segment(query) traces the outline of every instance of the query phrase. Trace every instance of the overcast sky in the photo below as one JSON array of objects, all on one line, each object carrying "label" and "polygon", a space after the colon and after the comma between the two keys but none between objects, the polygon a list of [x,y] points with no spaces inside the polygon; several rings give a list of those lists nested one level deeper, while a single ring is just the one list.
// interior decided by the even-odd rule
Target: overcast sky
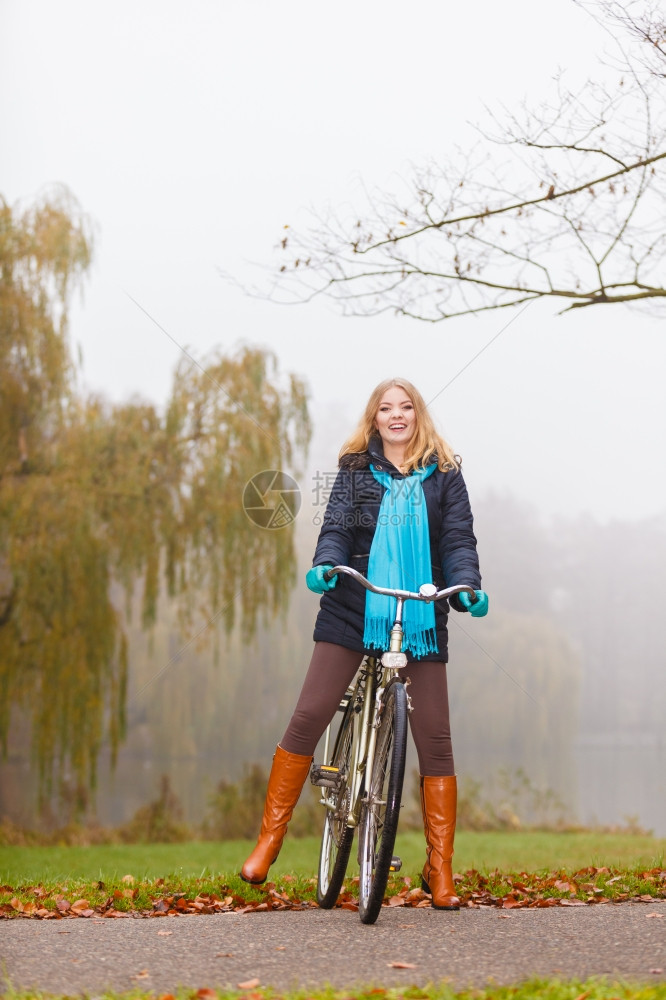
[{"label": "overcast sky", "polygon": [[201,357],[216,346],[228,351],[244,341],[274,349],[284,369],[298,371],[310,385],[317,431],[312,463],[332,469],[338,446],[354,424],[372,387],[386,375],[403,374],[418,384],[444,432],[462,455],[472,496],[498,488],[535,504],[546,514],[589,512],[599,518],[635,518],[666,513],[666,477],[664,472],[666,339],[663,320],[615,307],[556,317],[554,307],[536,303],[520,313],[501,312],[432,326],[392,318],[344,319],[326,302],[283,308],[247,297],[220,278],[219,269],[247,277],[250,262],[268,265],[285,224],[297,225],[307,210],[360,200],[361,185],[395,185],[417,165],[475,141],[472,123],[484,120],[484,106],[514,108],[524,98],[545,95],[560,67],[576,82],[593,72],[607,38],[600,27],[570,0],[549,3],[547,26],[534,0],[453,4],[435,0],[357,0],[326,4],[303,0],[210,0],[91,3],[80,0],[0,0],[0,191],[8,201],[28,203],[52,183],[66,183],[97,226],[97,253],[84,298],[73,310],[71,337],[82,350],[84,385],[119,401],[135,394],[164,403],[179,352],[172,339]]}]

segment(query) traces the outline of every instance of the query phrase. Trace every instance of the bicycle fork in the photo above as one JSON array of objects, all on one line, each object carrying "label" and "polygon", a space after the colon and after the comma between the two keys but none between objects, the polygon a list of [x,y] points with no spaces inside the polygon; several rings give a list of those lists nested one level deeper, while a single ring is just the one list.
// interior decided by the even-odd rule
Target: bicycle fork
[{"label": "bicycle fork", "polygon": [[[397,670],[385,668],[383,672],[382,681],[381,685],[377,686],[375,691],[373,720],[370,728],[366,761],[367,773],[370,777],[373,772],[374,758],[378,731],[382,721],[383,711],[383,697],[389,683],[393,678],[397,676]],[[371,792],[370,785],[366,785],[363,801],[368,803]],[[378,801],[373,805],[382,805],[386,803]]]}]

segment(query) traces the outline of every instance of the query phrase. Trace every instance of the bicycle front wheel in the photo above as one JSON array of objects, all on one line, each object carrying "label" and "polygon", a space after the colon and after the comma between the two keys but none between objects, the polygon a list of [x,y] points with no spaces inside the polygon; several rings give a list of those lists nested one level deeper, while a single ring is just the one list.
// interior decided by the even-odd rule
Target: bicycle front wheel
[{"label": "bicycle front wheel", "polygon": [[359,893],[359,912],[362,923],[373,924],[380,912],[389,876],[398,824],[405,765],[407,733],[407,702],[405,686],[397,679],[390,682],[383,695],[381,719],[377,735],[372,771],[367,784],[367,794],[362,811],[359,829],[359,854],[360,870]]},{"label": "bicycle front wheel", "polygon": [[317,888],[317,901],[320,907],[328,909],[335,905],[344,881],[355,830],[346,825],[350,807],[350,771],[354,726],[358,717],[354,711],[352,698],[350,698],[341,721],[331,759],[326,763],[338,768],[339,782],[337,787],[325,790],[324,798],[327,811],[322,838],[319,861]]}]

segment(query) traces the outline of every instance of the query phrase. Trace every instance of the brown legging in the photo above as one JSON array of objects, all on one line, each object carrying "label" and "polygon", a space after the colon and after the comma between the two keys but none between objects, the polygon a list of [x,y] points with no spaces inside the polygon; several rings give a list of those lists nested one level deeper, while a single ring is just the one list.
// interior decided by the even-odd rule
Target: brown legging
[{"label": "brown legging", "polygon": [[[326,727],[333,717],[341,699],[353,679],[362,659],[362,655],[339,645],[317,641],[295,710],[279,746],[290,753],[312,756]],[[408,691],[413,707],[409,717],[411,731],[416,747],[421,775],[450,776],[455,774],[450,729],[446,664],[439,661],[424,661],[410,664],[398,672],[403,678],[410,677]]]}]

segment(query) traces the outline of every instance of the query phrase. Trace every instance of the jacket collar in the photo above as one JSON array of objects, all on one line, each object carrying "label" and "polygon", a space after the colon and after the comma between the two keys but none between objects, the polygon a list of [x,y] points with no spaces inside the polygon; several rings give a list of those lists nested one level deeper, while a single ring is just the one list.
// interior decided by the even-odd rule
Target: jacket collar
[{"label": "jacket collar", "polygon": [[386,471],[392,476],[401,478],[405,478],[403,474],[385,457],[381,438],[377,435],[373,435],[370,439],[368,446],[368,452],[372,463],[381,471]]}]

